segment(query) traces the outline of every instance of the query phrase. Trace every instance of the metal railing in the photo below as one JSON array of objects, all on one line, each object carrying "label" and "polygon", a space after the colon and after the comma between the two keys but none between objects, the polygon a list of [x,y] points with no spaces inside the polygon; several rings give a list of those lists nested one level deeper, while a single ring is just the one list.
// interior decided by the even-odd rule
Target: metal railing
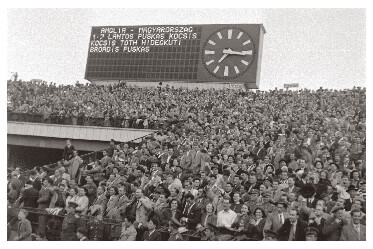
[{"label": "metal railing", "polygon": [[39,113],[27,113],[7,111],[7,120],[10,121],[38,123],[56,124],[63,125],[71,125],[92,126],[109,127],[122,128],[145,129],[155,129],[161,124],[157,121],[149,121],[147,126],[144,126],[143,122],[135,122],[138,120],[134,118],[130,119],[122,118],[112,118],[108,119],[96,117],[85,117],[81,116],[77,117],[70,117],[58,115],[56,114],[46,115]]}]

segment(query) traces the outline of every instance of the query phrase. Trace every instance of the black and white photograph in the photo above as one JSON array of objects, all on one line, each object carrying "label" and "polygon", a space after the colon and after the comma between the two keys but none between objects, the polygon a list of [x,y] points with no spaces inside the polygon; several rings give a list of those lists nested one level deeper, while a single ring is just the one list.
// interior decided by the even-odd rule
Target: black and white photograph
[{"label": "black and white photograph", "polygon": [[[108,6],[104,8],[49,8],[10,7],[6,9],[6,72],[7,116],[3,123],[7,136],[7,206],[2,233],[8,247],[18,244],[12,241],[29,241],[27,246],[48,246],[48,242],[71,241],[75,247],[82,241],[103,241],[106,245],[140,247],[163,245],[208,246],[223,241],[225,246],[273,246],[288,247],[297,241],[317,241],[329,246],[344,248],[343,241],[354,241],[356,245],[365,248],[368,240],[366,184],[367,178],[366,133],[366,59],[367,11],[366,7],[346,8],[258,8],[242,7],[226,2],[227,8],[217,8],[212,4],[199,8],[132,8]],[[304,242],[296,245],[315,248],[315,244]],[[116,242],[136,241],[130,244]]]}]

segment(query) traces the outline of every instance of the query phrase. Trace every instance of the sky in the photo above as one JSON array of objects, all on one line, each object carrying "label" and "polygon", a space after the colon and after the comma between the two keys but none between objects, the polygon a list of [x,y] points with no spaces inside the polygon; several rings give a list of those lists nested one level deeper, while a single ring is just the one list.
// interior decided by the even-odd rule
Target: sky
[{"label": "sky", "polygon": [[82,9],[7,9],[8,30],[7,43],[7,73],[9,79],[12,72],[17,72],[20,79],[26,80],[35,79],[41,79],[59,84],[73,84],[77,81],[85,82],[84,77],[91,27],[117,25],[121,26],[134,25],[189,24],[219,24],[262,23],[267,32],[264,36],[264,44],[261,70],[260,89],[264,90],[282,88],[284,84],[299,83],[300,88],[316,89],[320,87],[338,89],[351,88],[355,86],[365,86],[366,66],[366,14],[365,9],[243,9]]}]

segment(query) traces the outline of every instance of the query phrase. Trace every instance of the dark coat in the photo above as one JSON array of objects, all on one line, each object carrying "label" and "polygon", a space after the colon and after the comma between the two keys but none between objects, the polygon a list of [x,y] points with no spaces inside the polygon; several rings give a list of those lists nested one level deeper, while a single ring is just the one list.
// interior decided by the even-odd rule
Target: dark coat
[{"label": "dark coat", "polygon": [[335,221],[335,217],[332,217],[325,221],[324,226],[322,230],[322,233],[325,238],[326,241],[339,241],[340,239],[342,227],[347,224],[347,221],[343,220],[342,221],[338,223]]},{"label": "dark coat", "polygon": [[251,238],[252,238],[259,241],[262,240],[263,240],[263,234],[264,226],[266,222],[266,218],[263,218],[259,223],[257,226],[251,225],[249,228],[250,239]]},{"label": "dark coat", "polygon": [[144,235],[143,236],[143,240],[146,241],[161,241],[161,233],[159,231],[155,230],[151,235],[149,235],[150,233],[149,231],[145,231]]},{"label": "dark coat", "polygon": [[322,230],[324,226],[325,220],[324,218],[321,218],[320,224],[318,226],[315,222],[309,225],[312,227],[317,228],[319,232],[318,235],[318,241],[325,241],[325,238],[323,234],[322,235]]},{"label": "dark coat", "polygon": [[189,208],[183,213],[183,217],[187,218],[188,220],[186,223],[187,230],[188,229],[195,230],[197,224],[200,222],[201,218],[201,210],[195,203],[189,210]]},{"label": "dark coat", "polygon": [[65,160],[68,160],[72,159],[73,155],[73,152],[75,149],[73,145],[72,145],[69,147],[65,146],[63,153],[63,157],[61,157]]},{"label": "dark coat", "polygon": [[37,208],[38,206],[37,199],[38,201],[39,195],[39,191],[33,187],[24,190],[22,196],[20,200],[20,203],[24,202],[23,203],[25,208],[26,207]]},{"label": "dark coat", "polygon": [[[291,227],[291,223],[289,219],[290,218],[286,218],[284,223],[280,228],[277,233],[278,233],[278,239],[283,241],[287,241],[289,238]],[[307,223],[303,222],[302,220],[298,219],[297,222],[295,236],[294,240],[297,241],[305,241],[305,231],[304,231],[307,226]]]},{"label": "dark coat", "polygon": [[64,241],[72,241],[77,240],[76,233],[77,229],[81,224],[79,216],[76,214],[71,213],[66,215],[62,223],[61,234],[61,240]]}]

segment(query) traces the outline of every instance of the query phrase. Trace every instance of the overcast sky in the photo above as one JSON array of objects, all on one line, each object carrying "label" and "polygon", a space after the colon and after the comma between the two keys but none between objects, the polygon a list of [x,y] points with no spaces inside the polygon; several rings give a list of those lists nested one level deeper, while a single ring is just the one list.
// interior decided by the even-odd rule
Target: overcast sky
[{"label": "overcast sky", "polygon": [[26,80],[37,78],[62,84],[73,84],[78,80],[83,83],[90,35],[91,26],[122,25],[195,24],[216,24],[263,23],[267,32],[264,37],[264,42],[260,88],[267,89],[281,88],[283,84],[292,83],[299,83],[302,88],[350,88],[354,86],[365,86],[366,13],[364,9],[181,9],[8,9],[8,52],[7,59],[9,77],[11,72],[18,72],[19,78]]}]

